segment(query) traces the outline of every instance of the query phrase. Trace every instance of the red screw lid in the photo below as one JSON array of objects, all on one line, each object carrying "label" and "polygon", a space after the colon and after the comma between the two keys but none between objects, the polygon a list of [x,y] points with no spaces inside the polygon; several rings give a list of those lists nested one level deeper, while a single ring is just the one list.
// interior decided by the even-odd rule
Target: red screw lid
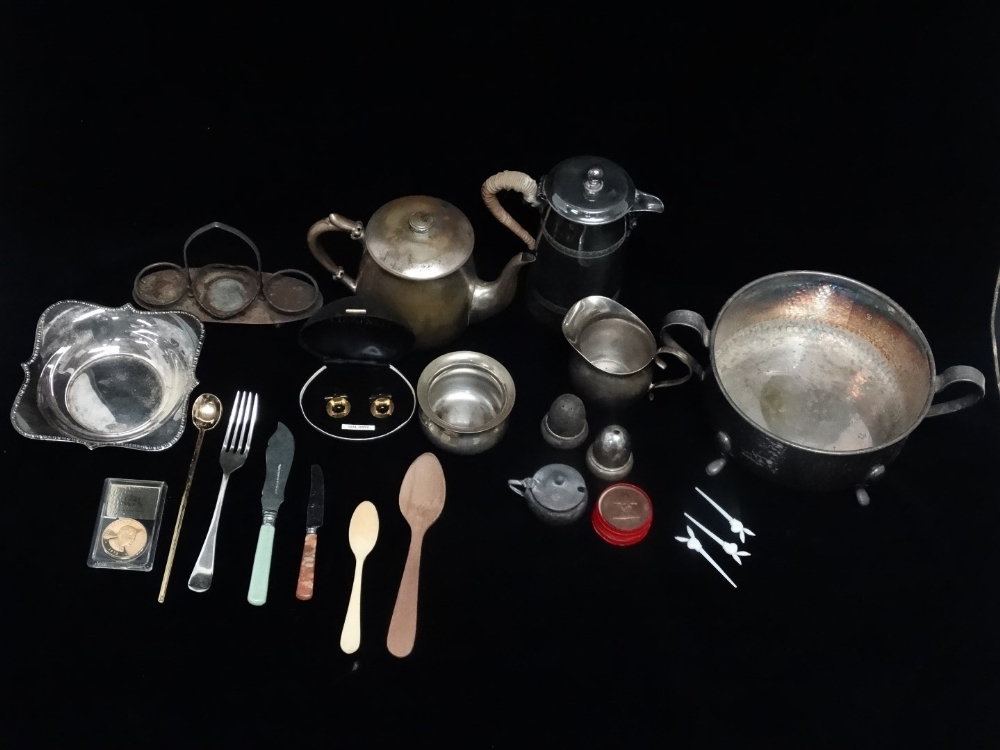
[{"label": "red screw lid", "polygon": [[618,546],[627,546],[639,542],[646,536],[651,525],[653,510],[651,500],[645,492],[635,485],[624,483],[617,483],[608,487],[603,491],[594,505],[591,518],[594,529],[605,541]]}]

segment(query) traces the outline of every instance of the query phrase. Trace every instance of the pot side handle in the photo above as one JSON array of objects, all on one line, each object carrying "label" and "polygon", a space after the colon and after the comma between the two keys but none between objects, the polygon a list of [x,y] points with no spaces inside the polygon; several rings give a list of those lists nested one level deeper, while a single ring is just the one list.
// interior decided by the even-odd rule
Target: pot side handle
[{"label": "pot side handle", "polygon": [[329,231],[345,231],[350,232],[351,239],[357,240],[361,239],[364,233],[363,223],[357,221],[353,221],[332,212],[329,216],[313,224],[307,234],[307,246],[320,265],[333,274],[333,278],[339,281],[349,288],[352,293],[356,291],[357,285],[355,279],[347,275],[343,268],[332,260],[329,256],[319,245],[317,241],[319,235]]},{"label": "pot side handle", "polygon": [[536,208],[541,202],[537,199],[538,185],[536,181],[525,173],[516,171],[502,171],[488,178],[483,184],[481,190],[481,196],[484,203],[493,216],[503,225],[514,233],[534,252],[536,241],[500,204],[496,194],[502,190],[513,190],[521,193],[525,201]]},{"label": "pot side handle", "polygon": [[925,416],[931,417],[958,411],[973,405],[983,398],[985,394],[985,377],[982,372],[972,366],[951,366],[934,378],[934,394],[939,393],[952,384],[962,382],[971,384],[976,387],[976,392],[950,400],[932,405]]},{"label": "pot side handle", "polygon": [[667,333],[667,329],[672,326],[682,326],[691,328],[698,332],[702,343],[707,349],[711,332],[703,317],[698,313],[688,310],[677,310],[667,314],[664,319],[659,334],[660,340],[663,346],[658,350],[656,360],[658,366],[665,370],[666,364],[658,357],[662,354],[669,354],[674,356],[682,362],[689,370],[688,376],[671,381],[665,381],[652,387],[659,387],[681,383],[690,378],[692,374],[703,380],[705,376],[704,369],[691,354],[684,349]]}]

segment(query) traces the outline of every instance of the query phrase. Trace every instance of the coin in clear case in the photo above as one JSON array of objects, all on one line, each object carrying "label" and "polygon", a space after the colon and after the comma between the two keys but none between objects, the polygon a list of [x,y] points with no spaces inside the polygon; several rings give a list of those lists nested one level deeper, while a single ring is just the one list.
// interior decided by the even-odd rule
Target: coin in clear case
[{"label": "coin in clear case", "polygon": [[107,526],[102,534],[102,546],[106,554],[118,560],[128,560],[136,557],[145,549],[148,541],[148,536],[145,526],[139,521],[129,518],[119,518]]}]

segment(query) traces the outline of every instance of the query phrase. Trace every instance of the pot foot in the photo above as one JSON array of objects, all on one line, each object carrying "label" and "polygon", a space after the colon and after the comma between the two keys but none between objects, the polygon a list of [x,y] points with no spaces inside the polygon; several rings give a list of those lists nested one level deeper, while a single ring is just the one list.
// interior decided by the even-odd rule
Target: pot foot
[{"label": "pot foot", "polygon": [[723,454],[721,457],[709,463],[706,467],[706,473],[710,476],[716,476],[723,470],[727,463],[727,456],[732,452],[732,443],[727,433],[723,431],[716,432],[715,438],[719,449]]},{"label": "pot foot", "polygon": [[719,474],[725,467],[727,463],[727,457],[721,457],[707,464],[705,471],[708,475],[713,477]]}]

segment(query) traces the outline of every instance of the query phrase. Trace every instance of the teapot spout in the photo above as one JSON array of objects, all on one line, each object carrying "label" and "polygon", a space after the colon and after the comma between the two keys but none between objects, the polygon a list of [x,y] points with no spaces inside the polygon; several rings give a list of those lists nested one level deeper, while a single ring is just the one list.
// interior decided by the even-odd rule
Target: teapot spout
[{"label": "teapot spout", "polygon": [[472,290],[472,301],[469,318],[470,324],[478,322],[492,316],[507,307],[512,300],[517,287],[517,278],[519,269],[524,265],[534,262],[536,258],[535,254],[528,252],[521,252],[513,257],[507,264],[496,281],[489,283],[476,280]]}]

